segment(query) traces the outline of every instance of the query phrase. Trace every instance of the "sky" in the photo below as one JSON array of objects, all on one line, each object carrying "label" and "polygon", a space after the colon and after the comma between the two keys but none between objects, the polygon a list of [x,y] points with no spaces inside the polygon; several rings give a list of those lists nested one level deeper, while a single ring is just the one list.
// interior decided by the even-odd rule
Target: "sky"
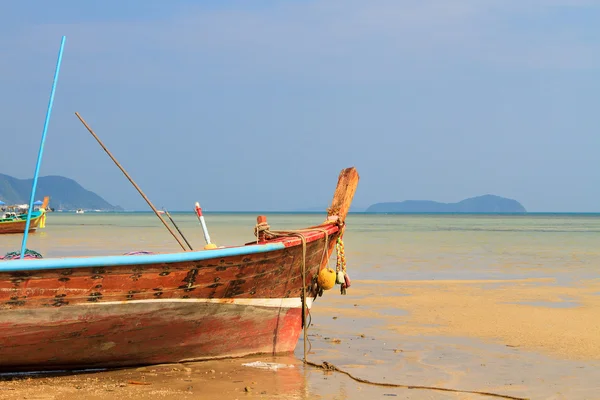
[{"label": "sky", "polygon": [[74,115],[80,113],[157,207],[189,211],[198,200],[206,211],[289,210],[328,206],[341,168],[356,166],[361,178],[353,204],[361,208],[377,202],[424,199],[451,202],[478,195],[494,194],[519,200],[530,212],[600,212],[600,0],[307,0],[279,1],[103,0],[3,1],[0,19],[0,135],[3,145],[17,150],[0,153],[0,172],[20,178],[33,177],[61,36],[67,37],[40,175],[63,175],[126,209],[149,210],[148,206]]}]

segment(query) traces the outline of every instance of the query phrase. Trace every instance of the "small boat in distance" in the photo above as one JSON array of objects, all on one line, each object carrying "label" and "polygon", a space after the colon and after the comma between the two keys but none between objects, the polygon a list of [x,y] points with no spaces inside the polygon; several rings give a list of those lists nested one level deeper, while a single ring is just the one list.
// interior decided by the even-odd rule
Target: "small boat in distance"
[{"label": "small boat in distance", "polygon": [[[0,212],[0,234],[11,234],[24,233],[27,219],[27,211],[29,207],[26,203],[22,205],[17,205],[3,206]],[[49,201],[49,197],[45,197],[43,202],[37,207],[35,207],[31,214],[30,224],[28,232],[32,232],[39,228],[45,228],[46,210]]]},{"label": "small boat in distance", "polygon": [[[316,299],[327,291],[330,296],[337,277],[343,292],[351,284],[346,272],[342,237],[345,230],[345,222],[359,179],[356,168],[347,168],[340,173],[332,203],[323,222],[316,226],[295,230],[272,230],[264,216],[258,216],[254,231],[257,240],[232,247],[213,247],[209,250],[162,253],[137,252],[109,256],[44,258],[38,254],[32,259],[13,259],[0,262],[0,369],[6,372],[118,367],[238,357],[254,354],[277,354],[294,352],[300,334],[307,325],[309,311]],[[337,272],[327,266],[334,250],[338,256]]]},{"label": "small boat in distance", "polygon": [[80,208],[76,210],[76,214],[83,214],[84,212],[84,210]]}]

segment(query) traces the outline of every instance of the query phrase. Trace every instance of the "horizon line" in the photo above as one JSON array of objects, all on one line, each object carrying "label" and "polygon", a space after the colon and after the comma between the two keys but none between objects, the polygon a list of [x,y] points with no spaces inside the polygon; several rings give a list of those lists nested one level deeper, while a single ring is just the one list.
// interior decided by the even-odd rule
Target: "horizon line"
[{"label": "horizon line", "polygon": [[[515,212],[378,212],[356,211],[349,211],[348,214],[390,215],[515,215],[548,214],[600,214],[600,211],[537,211]],[[222,213],[237,214],[327,214],[327,210],[320,211],[288,210],[245,210],[241,211],[229,210],[215,210],[211,211],[203,210],[203,214],[218,214]],[[103,210],[97,211],[89,209],[82,209],[88,213],[93,213],[97,214],[106,213],[145,213],[154,214],[153,210]],[[189,213],[194,214],[194,210],[169,210],[169,213]],[[76,210],[62,210],[69,212],[73,212]]]}]

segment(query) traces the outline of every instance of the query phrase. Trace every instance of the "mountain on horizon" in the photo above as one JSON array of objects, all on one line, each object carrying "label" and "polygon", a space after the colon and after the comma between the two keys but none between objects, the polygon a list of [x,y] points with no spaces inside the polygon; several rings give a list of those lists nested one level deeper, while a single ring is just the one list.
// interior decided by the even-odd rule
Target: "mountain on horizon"
[{"label": "mountain on horizon", "polygon": [[525,213],[527,212],[524,206],[515,200],[488,194],[486,195],[469,198],[456,203],[444,203],[427,200],[409,200],[398,202],[394,202],[376,203],[367,208],[366,212],[375,213]]},{"label": "mountain on horizon", "polygon": [[[78,183],[75,180],[61,176],[45,176],[38,178],[36,193],[40,199],[46,196],[50,196],[50,207],[65,210],[74,210],[80,208],[84,209],[110,211],[123,211],[122,207],[112,205],[95,193],[85,189]],[[8,175],[0,174],[0,199],[7,204],[25,204],[29,203],[33,179],[18,179]]]}]

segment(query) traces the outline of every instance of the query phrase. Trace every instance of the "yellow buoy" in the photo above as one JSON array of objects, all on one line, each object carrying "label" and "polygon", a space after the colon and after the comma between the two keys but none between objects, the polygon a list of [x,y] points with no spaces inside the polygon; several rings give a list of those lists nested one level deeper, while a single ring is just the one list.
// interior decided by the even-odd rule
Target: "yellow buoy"
[{"label": "yellow buoy", "polygon": [[323,268],[319,273],[317,281],[320,287],[325,290],[328,290],[334,287],[336,280],[336,273],[333,269],[329,268]]},{"label": "yellow buoy", "polygon": [[208,244],[204,246],[205,251],[206,250],[211,249],[216,249],[217,247],[217,245],[213,243],[208,243]]}]

